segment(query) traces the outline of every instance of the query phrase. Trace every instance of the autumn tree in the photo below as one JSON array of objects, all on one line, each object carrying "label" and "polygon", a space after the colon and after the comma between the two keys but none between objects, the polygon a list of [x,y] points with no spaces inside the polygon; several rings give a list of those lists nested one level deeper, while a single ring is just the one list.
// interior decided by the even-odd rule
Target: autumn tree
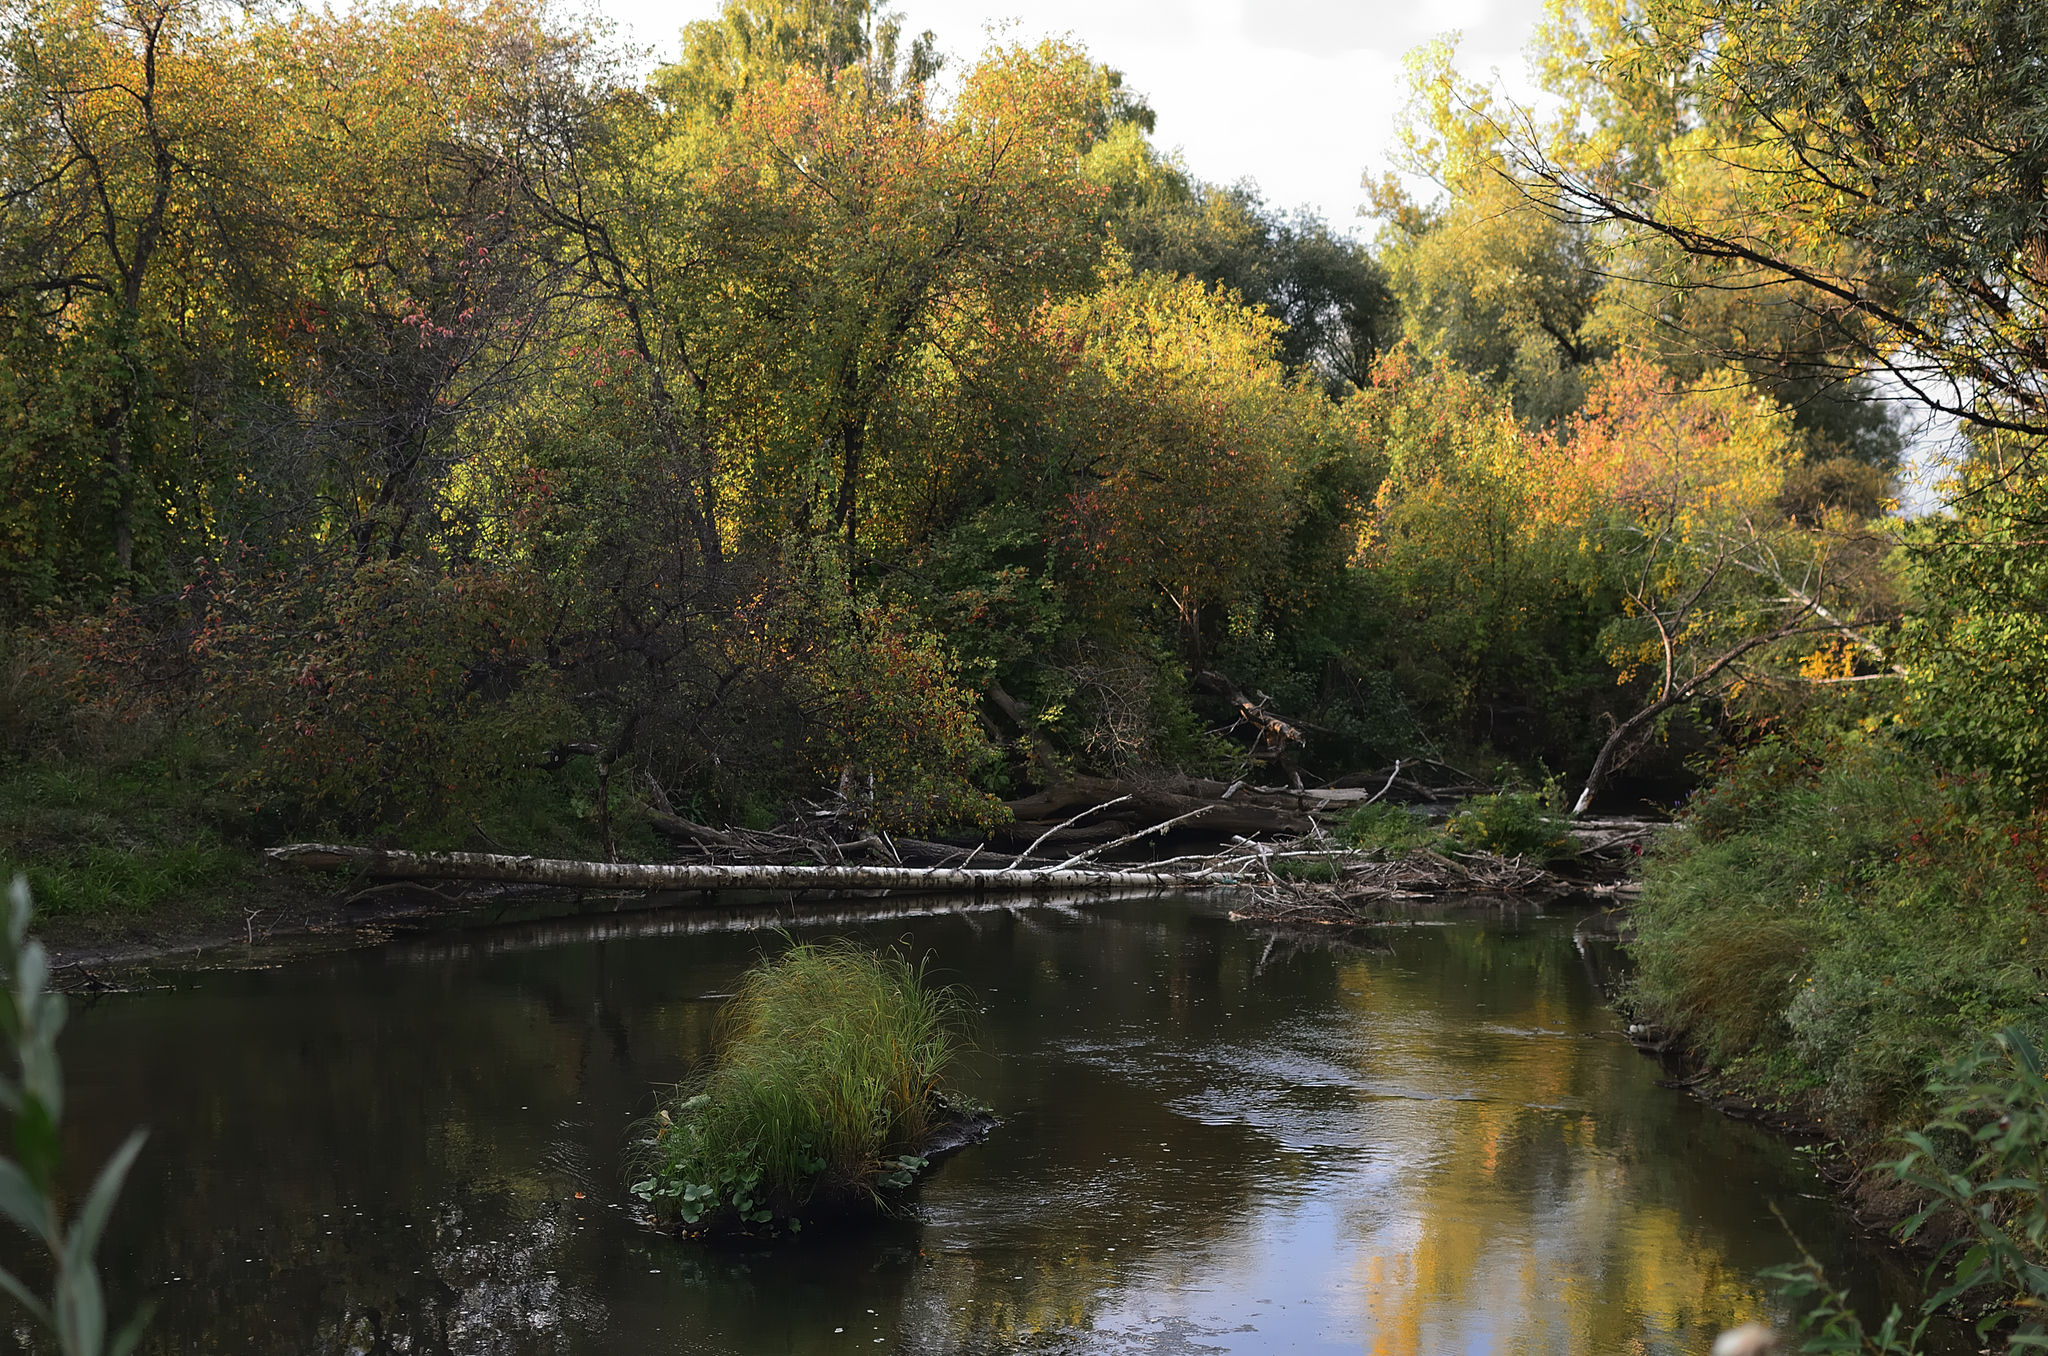
[{"label": "autumn tree", "polygon": [[300,15],[260,33],[260,57],[272,72],[267,123],[275,208],[289,225],[289,246],[267,286],[279,396],[245,404],[243,444],[252,460],[311,501],[301,528],[346,533],[356,564],[426,548],[449,504],[445,491],[463,427],[519,398],[545,357],[540,337],[559,329],[566,278],[552,239],[519,219],[517,186],[491,144],[506,116],[504,87],[573,37],[546,33],[532,15],[512,5],[474,14],[453,8],[334,17]]},{"label": "autumn tree", "polygon": [[1333,420],[1318,392],[1289,382],[1276,358],[1273,322],[1191,280],[1111,273],[1100,290],[1049,312],[1043,342],[1071,356],[1057,400],[1068,486],[1055,518],[1080,588],[1097,608],[1123,609],[1157,600],[1169,606],[1189,658],[1199,664],[1232,606],[1247,601],[1272,579],[1292,520],[1294,490],[1318,456]]},{"label": "autumn tree", "polygon": [[1575,480],[1593,498],[1580,510],[1585,525],[1601,534],[1602,569],[1622,596],[1621,612],[1601,635],[1620,690],[1638,692],[1634,707],[1604,712],[1605,733],[1574,808],[1582,813],[1674,710],[1707,708],[1744,690],[1834,672],[1813,662],[1817,639],[1829,660],[1844,646],[1867,663],[1886,664],[1884,592],[1863,569],[1870,554],[1856,535],[1803,527],[1785,517],[1779,501],[1786,470],[1798,457],[1791,415],[1769,399],[1713,379],[1678,389],[1657,369],[1639,361],[1619,363],[1607,370],[1573,425],[1566,454]]},{"label": "autumn tree", "polygon": [[230,78],[238,40],[199,6],[178,0],[119,0],[115,3],[28,3],[0,10],[0,105],[0,276],[7,326],[0,375],[12,398],[0,420],[0,463],[9,482],[4,570],[18,599],[78,593],[89,597],[134,584],[140,571],[161,573],[166,557],[204,514],[206,470],[197,463],[179,391],[192,356],[206,347],[221,317],[219,281],[194,269],[205,258],[223,275],[254,264],[247,239],[268,220],[246,152],[252,141],[251,107],[243,83]]},{"label": "autumn tree", "polygon": [[1590,700],[1605,674],[1597,638],[1618,604],[1586,536],[1585,517],[1594,506],[1552,435],[1527,429],[1508,398],[1480,378],[1442,359],[1426,364],[1410,355],[1383,360],[1372,384],[1347,403],[1345,413],[1382,475],[1355,539],[1355,565],[1369,580],[1371,604],[1383,619],[1372,667],[1393,672],[1426,727],[1467,747],[1490,748],[1560,766],[1580,761],[1591,717]]},{"label": "autumn tree", "polygon": [[1416,201],[1393,179],[1367,185],[1383,223],[1382,251],[1402,299],[1406,338],[1424,352],[1446,355],[1511,391],[1523,416],[1541,424],[1569,413],[1585,395],[1595,366],[1617,352],[1651,358],[1687,383],[1717,372],[1759,385],[1796,415],[1802,449],[1891,472],[1901,449],[1896,423],[1872,382],[1870,365],[1851,351],[1808,289],[1798,286],[1697,286],[1682,251],[1652,236],[1618,235],[1531,161],[1528,146],[1586,173],[1623,176],[1640,192],[1703,214],[1734,211],[1741,166],[1710,148],[1729,111],[1702,92],[1695,70],[1669,52],[1645,57],[1634,7],[1602,0],[1559,1],[1532,49],[1539,76],[1561,105],[1542,119],[1457,72],[1451,45],[1436,43],[1410,57],[1411,107],[1400,133],[1402,167],[1444,189],[1438,202]]}]

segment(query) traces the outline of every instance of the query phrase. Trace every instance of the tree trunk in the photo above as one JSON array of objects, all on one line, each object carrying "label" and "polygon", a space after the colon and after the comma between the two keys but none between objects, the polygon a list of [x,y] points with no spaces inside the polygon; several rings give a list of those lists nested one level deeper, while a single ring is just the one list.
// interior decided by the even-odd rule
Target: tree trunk
[{"label": "tree trunk", "polygon": [[353,869],[366,876],[487,881],[586,888],[669,890],[696,889],[880,889],[921,891],[1026,893],[1055,889],[1173,889],[1228,882],[1199,873],[1090,870],[978,870],[865,866],[735,866],[577,861],[476,853],[420,853],[342,845],[296,844],[266,849],[265,856],[280,864],[308,869]]}]

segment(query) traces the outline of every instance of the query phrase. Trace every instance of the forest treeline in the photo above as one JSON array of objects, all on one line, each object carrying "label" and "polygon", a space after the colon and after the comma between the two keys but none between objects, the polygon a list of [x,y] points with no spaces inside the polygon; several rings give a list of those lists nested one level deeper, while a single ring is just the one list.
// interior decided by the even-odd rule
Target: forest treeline
[{"label": "forest treeline", "polygon": [[[1617,810],[1706,788],[1651,869],[1640,1002],[1713,1054],[1878,1116],[1912,1103],[1933,1053],[1992,1020],[2041,1012],[2029,921],[2041,903],[2048,512],[2033,452],[2044,429],[2042,75],[2025,7],[1558,0],[1532,51],[1558,109],[1539,118],[1462,79],[1445,43],[1415,54],[1401,180],[1369,184],[1371,240],[1194,175],[1159,146],[1145,100],[1072,44],[995,45],[965,65],[860,0],[734,0],[649,75],[597,34],[523,1],[242,12],[180,0],[14,0],[0,49],[0,598],[7,855],[36,865],[45,907],[139,906],[234,872],[247,845],[318,833],[418,846],[656,852],[644,811],[757,826],[817,803],[894,831],[989,828],[1010,799],[1077,774],[1333,779],[1423,758]],[[1958,471],[1938,512],[1898,516],[1903,406],[1955,420]],[[1240,696],[1301,737],[1258,740]]]},{"label": "forest treeline", "polygon": [[1429,754],[1510,776],[1585,779],[1612,729],[1639,717],[1621,756],[1742,686],[1762,692],[1863,663],[1863,614],[1892,602],[1875,515],[1899,448],[1835,334],[1785,322],[1763,373],[1670,344],[1639,283],[1594,263],[1599,233],[1493,177],[1475,122],[1447,103],[1414,154],[1453,191],[1428,207],[1382,189],[1376,249],[1237,187],[1200,183],[1154,145],[1146,104],[1076,47],[994,47],[957,72],[866,5],[740,4],[687,30],[681,60],[642,79],[597,37],[523,5],[385,7],[251,17],[156,1],[18,6],[7,30],[4,508],[0,580],[12,627],[13,756],[97,743],[128,760],[171,749],[201,761],[258,837],[316,828],[434,842],[522,835],[606,778],[608,797],[664,796],[702,818],[774,818],[805,797],[846,796],[886,827],[931,829],[999,818],[998,799],[1076,772],[1242,771],[1248,752],[1209,673],[1262,697],[1308,737],[1282,770],[1325,777]]}]

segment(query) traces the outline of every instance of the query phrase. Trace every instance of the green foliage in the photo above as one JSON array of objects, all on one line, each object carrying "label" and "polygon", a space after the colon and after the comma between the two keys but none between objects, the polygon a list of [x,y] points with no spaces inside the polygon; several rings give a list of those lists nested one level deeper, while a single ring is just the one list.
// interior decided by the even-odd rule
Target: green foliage
[{"label": "green foliage", "polygon": [[1805,1311],[1801,1326],[1812,1336],[1805,1350],[1832,1356],[1913,1356],[1930,1317],[1954,1305],[1975,1314],[1979,1340],[2003,1340],[2008,1350],[2048,1349],[2048,1148],[2048,1084],[2039,1050],[2023,1029],[2007,1028],[1989,1036],[1941,1070],[1928,1090],[1940,1108],[1923,1128],[1904,1135],[1909,1151],[1891,1168],[1928,1203],[1899,1229],[1908,1240],[1936,1221],[1962,1231],[1943,1245],[1928,1271],[1929,1294],[1922,1303],[1920,1323],[1902,1334],[1903,1314],[1896,1305],[1875,1331],[1866,1330],[1844,1293],[1832,1289],[1812,1256],[1765,1274]]},{"label": "green foliage", "polygon": [[0,758],[0,862],[25,871],[45,917],[130,917],[171,903],[211,909],[213,890],[247,874],[253,862],[245,847],[248,825],[239,797],[220,786],[227,765],[217,748],[185,731],[164,731],[156,716],[123,721],[98,708],[73,708],[52,713],[74,717],[37,724],[30,757]]},{"label": "green foliage", "polygon": [[[1135,269],[1198,279],[1260,308],[1284,327],[1279,342],[1289,367],[1314,372],[1335,391],[1365,384],[1374,360],[1390,341],[1395,307],[1380,267],[1362,244],[1332,234],[1327,224],[1312,214],[1278,212],[1267,205],[1250,182],[1224,187],[1187,180],[1177,165],[1153,160],[1141,179],[1119,161],[1108,182],[1121,200],[1112,216],[1112,232]],[[1100,166],[1114,146],[1093,150],[1090,157]]]},{"label": "green foliage", "polygon": [[1646,859],[1643,896],[1635,908],[1637,973],[1631,999],[1641,1016],[1676,1031],[1713,1063],[1766,1094],[1798,1098],[1854,1139],[1915,1120],[1928,1079],[1957,1050],[2006,1025],[2032,1026],[2046,1019],[2037,931],[2044,872],[2039,819],[2014,816],[1981,780],[1946,777],[1929,761],[1883,737],[1830,734],[1818,725],[1812,734],[1786,733],[1732,757]]},{"label": "green foliage", "polygon": [[8,918],[0,942],[0,977],[6,988],[0,1005],[0,1030],[11,1047],[16,1073],[0,1079],[0,1103],[13,1118],[15,1158],[0,1157],[0,1211],[47,1248],[54,1273],[48,1298],[40,1297],[12,1272],[0,1269],[0,1287],[39,1324],[55,1333],[64,1356],[123,1356],[135,1347],[147,1317],[145,1310],[114,1334],[108,1334],[106,1303],[93,1258],[126,1176],[142,1147],[146,1132],[134,1131],[101,1168],[74,1219],[67,1226],[60,1213],[57,1184],[64,1103],[63,1076],[55,1045],[67,1008],[63,996],[47,992],[48,960],[41,943],[26,936],[32,910],[29,885],[17,875],[10,888]]},{"label": "green foliage", "polygon": [[166,847],[143,853],[117,847],[92,845],[63,862],[29,864],[26,877],[47,903],[44,912],[51,916],[118,912],[141,913],[164,901],[190,898],[210,887],[236,880],[251,868],[250,856],[240,850],[203,842]]},{"label": "green foliage", "polygon": [[1360,806],[1347,817],[1339,831],[1340,838],[1354,847],[1379,852],[1390,858],[1398,857],[1413,849],[1433,843],[1440,837],[1439,829],[1403,805],[1383,801]]},{"label": "green foliage", "polygon": [[1988,458],[1973,474],[1974,494],[1958,512],[1922,526],[1909,540],[1910,577],[1924,603],[1921,611],[1902,628],[1901,657],[1907,661],[1909,694],[1903,714],[1909,734],[1935,758],[1954,768],[1980,770],[2025,802],[2039,804],[2048,792],[2048,553],[2039,546],[2042,524],[2048,521],[2048,483]]},{"label": "green foliage", "polygon": [[823,702],[807,750],[814,766],[846,788],[862,787],[875,824],[906,833],[969,823],[984,827],[1007,820],[1008,810],[972,782],[975,774],[995,755],[972,714],[971,701],[956,683],[951,655],[906,609],[875,605],[841,611],[814,669]]},{"label": "green foliage", "polygon": [[1437,737],[1557,767],[1590,763],[1594,713],[1615,688],[1600,636],[1621,609],[1610,571],[1604,507],[1593,493],[1596,481],[1551,440],[1527,433],[1502,397],[1470,374],[1443,363],[1427,366],[1397,357],[1380,364],[1372,386],[1345,406],[1363,448],[1384,470],[1360,527],[1355,564],[1365,605],[1381,619],[1376,644],[1356,662],[1386,667],[1418,724]]},{"label": "green foliage", "polygon": [[1564,819],[1554,816],[1555,807],[1544,798],[1525,792],[1506,792],[1467,799],[1444,827],[1445,842],[1457,850],[1489,852],[1504,857],[1528,857],[1547,862],[1575,855],[1576,847]]},{"label": "green foliage", "polygon": [[799,1226],[803,1215],[885,1207],[879,1192],[907,1186],[925,1162],[913,1152],[950,1111],[941,1083],[961,1048],[964,1015],[957,995],[928,984],[922,964],[844,944],[805,943],[753,968],[722,1013],[719,1046],[709,1068],[681,1087],[642,1129],[635,1154],[637,1179],[631,1188],[663,1221],[709,1232]]},{"label": "green foliage", "polygon": [[534,579],[521,570],[439,569],[410,559],[263,580],[221,581],[209,626],[193,645],[208,669],[214,708],[238,755],[240,788],[254,804],[306,824],[408,825],[415,831],[467,826],[477,811],[502,796],[508,784],[530,776],[543,753],[572,733],[574,719],[542,654],[551,604]]}]

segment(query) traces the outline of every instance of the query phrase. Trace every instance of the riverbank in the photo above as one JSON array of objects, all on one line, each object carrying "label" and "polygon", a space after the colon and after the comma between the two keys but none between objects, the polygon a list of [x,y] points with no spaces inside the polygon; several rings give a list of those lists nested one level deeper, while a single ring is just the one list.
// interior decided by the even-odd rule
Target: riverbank
[{"label": "riverbank", "polygon": [[1848,1188],[1864,1213],[1894,1219],[1912,1208],[1881,1166],[1901,1153],[1898,1135],[1921,1127],[1936,1108],[1927,1088],[1937,1074],[1998,1030],[2048,1031],[2048,860],[2043,859],[2040,816],[2013,810],[1998,785],[1946,773],[1925,756],[1884,739],[1817,736],[1809,743],[1777,738],[1731,761],[1674,831],[1660,837],[1645,857],[1642,894],[1634,907],[1636,976],[1621,997],[1633,1020],[1707,1072],[1716,1095],[1821,1126],[1853,1167]]}]

